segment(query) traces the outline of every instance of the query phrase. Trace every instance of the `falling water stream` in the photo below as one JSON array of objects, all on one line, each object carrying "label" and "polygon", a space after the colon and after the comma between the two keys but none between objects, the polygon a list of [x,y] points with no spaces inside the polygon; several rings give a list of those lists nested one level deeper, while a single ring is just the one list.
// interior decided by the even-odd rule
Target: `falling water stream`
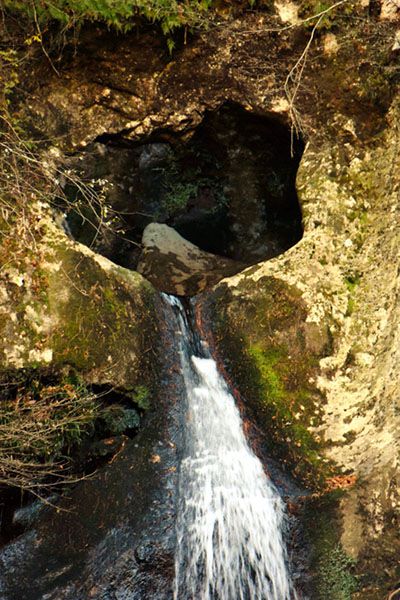
[{"label": "falling water stream", "polygon": [[285,528],[284,504],[273,484],[264,472],[262,465],[249,446],[244,434],[240,415],[230,392],[204,342],[196,339],[181,302],[173,296],[164,296],[176,311],[179,330],[181,365],[184,379],[186,402],[185,442],[180,466],[178,500],[176,568],[174,592],[174,600],[288,600],[296,598],[288,573],[283,535]]}]

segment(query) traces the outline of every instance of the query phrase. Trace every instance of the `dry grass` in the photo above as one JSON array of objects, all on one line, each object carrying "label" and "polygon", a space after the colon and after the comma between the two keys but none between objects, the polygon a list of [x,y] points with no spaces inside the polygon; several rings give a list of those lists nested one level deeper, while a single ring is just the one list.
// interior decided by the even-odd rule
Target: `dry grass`
[{"label": "dry grass", "polygon": [[94,430],[94,423],[100,412],[101,406],[96,396],[88,391],[82,384],[74,385],[65,382],[57,385],[41,385],[40,380],[30,381],[17,387],[15,397],[0,402],[0,485],[14,486],[37,493],[61,484],[72,483],[80,479],[72,471],[69,456]]}]

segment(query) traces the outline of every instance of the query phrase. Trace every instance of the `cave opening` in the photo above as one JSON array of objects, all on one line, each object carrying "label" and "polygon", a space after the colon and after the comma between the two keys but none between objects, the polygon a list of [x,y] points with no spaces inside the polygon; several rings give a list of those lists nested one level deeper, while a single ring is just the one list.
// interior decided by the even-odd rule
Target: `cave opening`
[{"label": "cave opening", "polygon": [[291,139],[290,128],[274,115],[259,115],[231,102],[222,105],[218,110],[206,112],[200,125],[189,135],[181,136],[169,130],[158,130],[146,139],[132,142],[121,135],[102,135],[81,154],[70,157],[67,165],[96,192],[99,202],[93,203],[73,184],[67,183],[64,190],[69,199],[67,221],[72,236],[118,264],[136,270],[141,255],[143,230],[151,223],[162,223],[170,226],[187,240],[206,252],[237,261],[240,268],[279,255],[298,242],[302,236],[302,217],[295,186],[296,174],[304,147],[302,139]]}]

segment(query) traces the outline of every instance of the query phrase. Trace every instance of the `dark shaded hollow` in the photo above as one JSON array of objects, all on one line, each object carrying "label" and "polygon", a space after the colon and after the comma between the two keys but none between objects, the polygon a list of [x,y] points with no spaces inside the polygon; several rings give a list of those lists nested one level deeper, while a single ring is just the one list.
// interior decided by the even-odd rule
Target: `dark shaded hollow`
[{"label": "dark shaded hollow", "polygon": [[[181,161],[183,172],[197,164],[205,181],[208,176],[221,185],[222,203],[212,186],[202,186],[196,202],[190,201],[188,213],[176,216],[172,224],[181,235],[206,251],[249,263],[275,256],[283,252],[302,238],[301,212],[295,187],[295,179],[303,148],[302,140],[295,140],[292,157],[290,129],[275,118],[261,116],[250,112],[237,105],[227,103],[220,110],[207,113],[203,121],[185,147]],[[212,205],[214,213],[206,211],[210,193],[214,196]],[[195,160],[205,152],[206,156],[201,161]]]},{"label": "dark shaded hollow", "polygon": [[184,237],[205,251],[236,260],[248,265],[279,255],[298,242],[302,236],[301,212],[295,186],[296,174],[304,146],[302,140],[296,139],[291,143],[290,128],[274,115],[261,115],[250,112],[237,104],[226,103],[217,110],[207,112],[202,122],[188,139],[168,130],[155,131],[150,138],[136,142],[127,141],[122,135],[102,135],[85,153],[71,159],[71,163],[83,178],[96,182],[107,180],[113,184],[103,193],[109,217],[100,221],[98,210],[83,206],[78,194],[72,187],[66,190],[73,203],[80,203],[79,214],[71,210],[68,218],[69,226],[74,237],[122,266],[135,269],[139,260],[141,239],[144,228],[151,222],[166,223],[175,229]]},{"label": "dark shaded hollow", "polygon": [[[145,415],[145,411],[136,404],[131,392],[125,392],[108,384],[90,385],[90,390],[104,407],[115,407],[116,411],[100,415],[93,421],[92,430],[85,435],[78,447],[64,447],[63,452],[70,457],[71,461],[69,467],[78,477],[91,474],[97,469],[107,464],[111,457],[126,439],[134,439],[138,432],[141,420]],[[32,491],[0,484],[0,548],[21,534],[30,524],[40,506],[45,506]],[[10,372],[7,386],[3,385],[0,396],[0,401],[16,401],[20,384],[24,384],[30,390],[39,390],[41,385],[56,387],[60,385],[60,373],[50,370],[32,370]],[[52,488],[52,497],[57,498],[62,488],[62,481],[58,480],[58,487]],[[126,409],[128,414],[136,413],[137,419],[124,419],[120,409]],[[45,483],[57,483],[56,478],[49,477]],[[40,491],[44,497],[49,496],[45,486]],[[74,377],[71,371],[70,377]]]}]

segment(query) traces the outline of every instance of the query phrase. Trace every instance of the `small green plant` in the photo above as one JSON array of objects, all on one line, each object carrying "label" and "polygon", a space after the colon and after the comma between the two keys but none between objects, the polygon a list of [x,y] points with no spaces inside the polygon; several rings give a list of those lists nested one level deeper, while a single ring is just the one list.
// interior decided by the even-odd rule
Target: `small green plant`
[{"label": "small green plant", "polygon": [[333,600],[351,600],[352,594],[358,590],[358,583],[352,571],[355,565],[355,561],[349,556],[345,554],[341,546],[337,544],[326,553],[319,564],[319,575],[318,590],[320,599],[328,597]]},{"label": "small green plant", "polygon": [[346,553],[340,542],[341,520],[340,502],[346,492],[342,489],[336,489],[326,494],[309,498],[305,506],[304,520],[306,541],[310,546],[310,565],[313,578],[313,588],[312,599],[320,600],[351,600],[353,593],[357,591],[359,583],[355,575],[356,561]]},{"label": "small green plant", "polygon": [[299,17],[307,21],[306,26],[310,28],[314,27],[318,18],[319,20],[318,29],[327,31],[333,29],[338,23],[340,19],[348,17],[355,13],[358,8],[355,8],[354,3],[350,0],[345,0],[335,7],[336,3],[323,0],[303,0],[300,6]]},{"label": "small green plant", "polygon": [[345,281],[347,289],[351,293],[355,292],[354,291],[360,283],[361,279],[361,277],[359,273],[353,273],[355,274],[350,274],[345,277]]},{"label": "small green plant", "polygon": [[18,68],[18,55],[15,49],[9,48],[4,50],[0,50],[0,110],[4,110],[10,103],[10,95],[19,81]]},{"label": "small green plant", "polygon": [[190,199],[195,197],[198,192],[198,184],[181,182],[180,183],[176,183],[174,187],[168,191],[163,201],[163,205],[170,216],[185,210]]},{"label": "small green plant", "polygon": [[150,407],[150,392],[148,387],[144,385],[139,385],[135,387],[135,388],[132,394],[132,398],[135,403],[140,409],[144,410],[148,410]]},{"label": "small green plant", "polygon": [[[141,425],[138,409],[117,403],[108,404],[103,394],[96,394],[84,383],[76,372],[60,377],[55,374],[44,374],[39,368],[16,373],[10,381],[4,378],[0,383],[0,485],[7,485],[38,492],[45,488],[76,481],[80,477],[75,474],[75,460],[82,448],[100,436],[120,435],[128,430],[135,430]],[[149,408],[149,389],[143,385],[138,385],[128,394],[138,407],[144,410]]]},{"label": "small green plant", "polygon": [[356,304],[354,296],[356,290],[361,281],[361,277],[359,273],[354,273],[345,276],[345,283],[349,293],[347,310],[346,311],[346,316],[350,316],[354,312]]},{"label": "small green plant", "polygon": [[188,166],[179,154],[170,154],[165,162],[163,171],[165,195],[162,200],[162,207],[167,212],[169,217],[173,217],[178,213],[183,212],[187,209],[189,201],[197,198],[203,189],[211,191],[213,199],[213,205],[208,208],[209,213],[215,214],[229,203],[224,191],[224,182],[223,178],[220,174],[220,166],[214,156],[205,152],[200,149],[196,149],[191,155],[192,164]]},{"label": "small green plant", "polygon": [[103,409],[101,413],[100,420],[103,429],[106,434],[115,435],[121,434],[130,429],[138,429],[140,422],[140,418],[136,410],[119,405],[111,405]]}]

